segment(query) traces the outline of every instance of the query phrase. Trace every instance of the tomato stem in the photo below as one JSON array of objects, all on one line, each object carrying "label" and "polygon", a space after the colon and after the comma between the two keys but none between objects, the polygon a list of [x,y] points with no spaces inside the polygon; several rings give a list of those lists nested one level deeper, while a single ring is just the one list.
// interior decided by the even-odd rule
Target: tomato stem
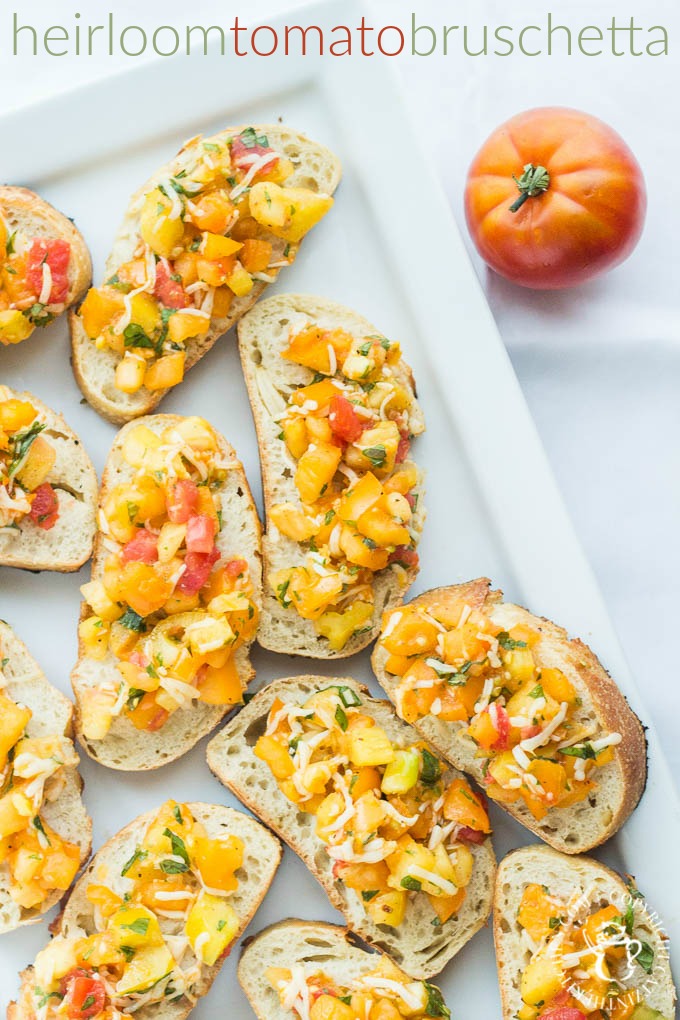
[{"label": "tomato stem", "polygon": [[544,193],[550,187],[550,176],[548,170],[541,165],[537,166],[531,163],[525,165],[523,174],[519,179],[513,174],[513,179],[517,185],[520,193],[516,200],[510,207],[510,211],[514,213],[518,211],[528,199]]}]

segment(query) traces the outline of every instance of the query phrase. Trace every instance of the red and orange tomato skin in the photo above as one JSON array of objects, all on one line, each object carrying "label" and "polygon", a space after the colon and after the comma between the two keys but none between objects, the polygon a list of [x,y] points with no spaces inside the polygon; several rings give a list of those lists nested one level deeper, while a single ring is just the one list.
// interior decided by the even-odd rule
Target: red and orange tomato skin
[{"label": "red and orange tomato skin", "polygon": [[[536,289],[561,289],[578,285],[599,275],[624,261],[635,248],[643,229],[647,203],[644,177],[636,158],[621,137],[605,123],[585,113],[566,108],[548,107],[525,111],[503,124],[489,137],[475,157],[469,170],[465,194],[465,212],[469,231],[481,256],[493,270],[516,284]],[[548,190],[527,199],[518,211],[510,211],[520,194],[515,178],[520,178],[527,164],[545,167],[550,175]]]}]

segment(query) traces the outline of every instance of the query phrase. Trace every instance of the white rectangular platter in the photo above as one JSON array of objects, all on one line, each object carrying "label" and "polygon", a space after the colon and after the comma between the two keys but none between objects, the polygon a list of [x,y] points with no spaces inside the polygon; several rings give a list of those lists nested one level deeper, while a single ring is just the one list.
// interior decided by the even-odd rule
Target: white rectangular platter
[{"label": "white rectangular platter", "polygon": [[[400,340],[415,371],[429,426],[415,453],[428,472],[428,519],[421,549],[422,569],[414,592],[487,574],[511,598],[557,620],[592,644],[644,720],[645,714],[593,577],[574,534],[516,380],[440,186],[406,116],[398,88],[385,63],[363,60],[276,59],[237,62],[214,54],[206,58],[160,61],[0,118],[2,180],[35,188],[75,220],[92,248],[97,282],[113,235],[132,191],[188,137],[234,124],[283,121],[333,148],[343,161],[344,175],[334,210],[307,241],[295,266],[284,274],[276,289],[320,294],[347,304],[371,319],[382,332]],[[671,935],[680,939],[680,898],[674,878],[680,834],[680,806],[654,732],[649,733],[650,779],[642,803],[621,834],[600,853],[602,858],[635,876]],[[0,615],[17,630],[54,684],[70,694],[69,671],[75,661],[79,587],[89,576],[87,567],[76,576],[35,575],[5,568],[0,570]],[[86,802],[93,816],[95,849],[135,816],[168,798],[236,803],[206,769],[205,742],[180,761],[150,775],[110,774],[83,756]],[[0,381],[29,390],[66,415],[101,471],[116,430],[85,405],[71,373],[66,325],[62,321],[18,347],[0,351]],[[226,336],[162,405],[162,410],[204,415],[235,445],[261,504],[257,447],[233,336]],[[456,1017],[501,1017],[489,929],[475,938],[446,969],[439,982]],[[249,934],[287,916],[341,921],[298,859],[289,851]],[[47,937],[46,922],[0,939],[0,1009],[2,1013],[18,987],[17,972],[32,959]],[[236,949],[209,995],[194,1011],[195,1020],[205,1020],[228,1007],[232,1020],[248,1020],[252,1014],[235,978]],[[314,669],[332,676],[333,666],[256,652],[257,683]],[[346,1],[295,12],[298,23],[331,26],[356,15]],[[498,856],[533,839],[494,807],[495,843]],[[337,667],[377,689],[366,653]]]}]

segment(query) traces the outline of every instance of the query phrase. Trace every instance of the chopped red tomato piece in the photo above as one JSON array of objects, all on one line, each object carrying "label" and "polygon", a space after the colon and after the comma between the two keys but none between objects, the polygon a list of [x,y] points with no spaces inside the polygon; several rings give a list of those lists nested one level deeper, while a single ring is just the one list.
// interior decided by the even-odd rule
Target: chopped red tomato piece
[{"label": "chopped red tomato piece", "polygon": [[234,559],[227,562],[224,567],[225,574],[233,580],[234,580],[241,576],[248,570],[248,565],[246,561],[242,559]]},{"label": "chopped red tomato piece", "polygon": [[63,1005],[70,1020],[89,1020],[103,1012],[106,1002],[106,993],[103,983],[95,976],[81,969],[77,969],[72,971],[61,980],[61,993],[64,997]]},{"label": "chopped red tomato piece", "polygon": [[161,260],[156,266],[156,278],[154,290],[154,295],[166,308],[180,309],[188,307],[190,300],[182,285],[181,278],[175,278],[171,272],[166,260]]},{"label": "chopped red tomato piece", "polygon": [[57,494],[51,484],[43,483],[35,490],[30,513],[30,517],[39,528],[46,531],[50,530],[58,519],[59,514]]},{"label": "chopped red tomato piece", "polygon": [[398,546],[390,556],[388,562],[391,563],[397,563],[407,568],[418,567],[419,563],[419,557],[417,551],[411,547],[403,546]]},{"label": "chopped red tomato piece", "polygon": [[207,515],[196,515],[191,517],[187,523],[186,542],[188,552],[210,554],[214,546],[215,530],[215,522],[213,518]]},{"label": "chopped red tomato piece", "polygon": [[486,838],[486,834],[478,830],[473,829],[467,826],[463,826],[457,830],[457,838],[473,844],[482,844]]},{"label": "chopped red tomato piece", "polygon": [[586,1014],[577,1008],[573,1007],[559,1007],[555,1009],[549,1009],[540,1014],[539,1020],[584,1020]]},{"label": "chopped red tomato piece", "polygon": [[70,244],[62,239],[49,240],[41,239],[34,239],[28,254],[26,276],[28,285],[38,298],[41,294],[43,288],[44,276],[43,267],[46,262],[51,274],[51,289],[46,304],[57,304],[62,303],[66,300],[69,288],[68,269],[70,258]]},{"label": "chopped red tomato piece", "polygon": [[167,509],[169,520],[174,523],[187,523],[190,517],[194,515],[198,502],[198,488],[193,481],[186,479],[176,481],[168,495],[167,500]]},{"label": "chopped red tomato piece", "polygon": [[402,432],[400,440],[397,449],[396,457],[395,459],[396,463],[403,463],[409,455],[410,447],[410,437],[408,433]]},{"label": "chopped red tomato piece", "polygon": [[231,155],[232,161],[236,167],[247,172],[261,157],[268,153],[273,153],[272,159],[266,166],[268,170],[275,165],[279,158],[270,147],[259,144],[255,133],[248,131],[238,136],[231,142]]},{"label": "chopped red tomato piece", "polygon": [[156,562],[158,558],[158,539],[155,535],[143,528],[139,528],[134,538],[129,541],[123,548],[121,554],[122,562],[136,561],[148,564]]},{"label": "chopped red tomato piece", "polygon": [[339,394],[333,397],[330,404],[329,423],[332,431],[335,436],[347,443],[355,442],[361,435],[364,430],[364,425],[349,400]]},{"label": "chopped red tomato piece", "polygon": [[510,724],[510,719],[506,710],[503,706],[496,704],[494,708],[495,713],[494,726],[498,734],[498,738],[492,746],[493,751],[502,751],[507,750],[509,746]]},{"label": "chopped red tomato piece", "polygon": [[183,594],[192,595],[197,594],[205,584],[212,570],[213,565],[220,559],[221,553],[214,547],[210,553],[188,552],[185,558],[186,569],[179,580],[177,587]]},{"label": "chopped red tomato piece", "polygon": [[405,495],[405,497],[412,511],[415,510],[417,501],[414,492],[410,492]]}]

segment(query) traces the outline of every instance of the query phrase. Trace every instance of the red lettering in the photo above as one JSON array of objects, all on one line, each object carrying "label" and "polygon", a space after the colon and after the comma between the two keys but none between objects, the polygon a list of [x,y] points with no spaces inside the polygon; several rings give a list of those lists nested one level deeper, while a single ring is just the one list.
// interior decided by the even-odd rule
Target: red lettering
[{"label": "red lettering", "polygon": [[[345,32],[345,38],[341,39],[333,40],[330,46],[330,53],[334,56],[351,56],[352,50],[352,43],[351,30],[346,26],[334,26],[331,31],[332,33],[341,32]],[[336,48],[344,46],[344,49],[340,50]]]},{"label": "red lettering", "polygon": [[234,43],[235,55],[239,57],[247,56],[247,52],[239,50],[239,32],[245,32],[247,31],[246,27],[240,25],[238,16],[236,16],[231,30],[234,34]]},{"label": "red lettering", "polygon": [[[274,54],[278,46],[278,37],[274,28],[267,25],[262,25],[253,30],[251,38],[251,45],[254,53],[259,56],[270,56]],[[273,37],[273,47],[268,51],[258,50],[256,43],[256,36],[263,31],[267,31],[271,33]]]},{"label": "red lettering", "polygon": [[367,26],[365,16],[362,16],[361,23],[357,30],[361,37],[361,51],[363,56],[371,56],[375,55],[375,51],[366,51],[366,33],[375,31],[372,26]]},{"label": "red lettering", "polygon": [[290,39],[292,32],[299,32],[301,36],[301,52],[302,56],[307,56],[307,34],[315,31],[318,35],[319,54],[321,57],[324,53],[323,32],[320,26],[314,25],[303,28],[301,25],[285,26],[285,54],[289,55]]},{"label": "red lettering", "polygon": [[[378,38],[378,47],[381,54],[387,56],[393,57],[402,53],[405,47],[405,37],[403,32],[397,25],[388,25],[390,26],[385,26],[379,31]],[[383,46],[382,40],[385,33],[390,31],[396,32],[399,36],[400,44],[398,49],[392,52],[388,52]]]}]

